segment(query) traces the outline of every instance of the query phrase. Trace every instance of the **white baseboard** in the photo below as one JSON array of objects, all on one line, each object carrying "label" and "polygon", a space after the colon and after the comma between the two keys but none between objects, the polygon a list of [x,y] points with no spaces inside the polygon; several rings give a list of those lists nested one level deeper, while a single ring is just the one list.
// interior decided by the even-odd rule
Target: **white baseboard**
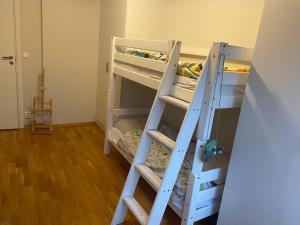
[{"label": "white baseboard", "polygon": [[105,131],[105,125],[97,119],[96,118],[96,123],[98,127],[104,131]]},{"label": "white baseboard", "polygon": [[31,119],[24,119],[23,129],[25,127],[26,127],[30,126],[32,123]]},{"label": "white baseboard", "polygon": [[[92,121],[88,122],[84,122],[68,123],[54,123],[51,125],[59,127],[60,126],[69,126],[80,125],[95,124],[100,128],[103,130],[105,130],[105,127],[101,122],[97,121]],[[30,127],[32,123],[31,120],[25,119],[24,122],[24,127]]]}]

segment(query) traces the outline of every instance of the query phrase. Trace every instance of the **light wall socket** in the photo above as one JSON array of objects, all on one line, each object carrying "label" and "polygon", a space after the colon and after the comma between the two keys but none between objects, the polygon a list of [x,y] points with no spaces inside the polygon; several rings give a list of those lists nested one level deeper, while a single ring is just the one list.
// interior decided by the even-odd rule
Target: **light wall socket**
[{"label": "light wall socket", "polygon": [[24,114],[24,118],[27,119],[31,119],[31,112],[25,112]]}]

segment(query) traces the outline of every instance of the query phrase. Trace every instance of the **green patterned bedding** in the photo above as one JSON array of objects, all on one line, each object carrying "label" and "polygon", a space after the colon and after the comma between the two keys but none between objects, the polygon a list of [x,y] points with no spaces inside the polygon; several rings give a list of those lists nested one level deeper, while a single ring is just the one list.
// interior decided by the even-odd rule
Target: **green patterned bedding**
[{"label": "green patterned bedding", "polygon": [[[197,79],[200,77],[202,68],[202,64],[201,63],[193,62],[187,62],[179,61],[178,66],[178,72],[177,70],[178,75],[195,79]],[[133,55],[138,57],[147,58],[155,60],[167,61],[167,55],[159,52],[149,51],[137,49],[129,48],[119,47],[118,46],[117,51],[126,54]]]},{"label": "green patterned bedding", "polygon": [[[189,173],[192,167],[194,151],[194,145],[190,145],[190,148],[187,153],[175,185],[173,193],[171,199],[175,205],[181,205],[184,200],[188,184],[188,179]],[[161,144],[155,141],[153,141],[146,161],[146,165],[154,171],[159,177],[163,177],[165,171],[167,166],[170,155],[170,150],[165,147]],[[142,132],[141,128],[136,129],[128,131],[124,133],[123,137],[119,140],[118,145],[122,150],[123,154],[127,154],[126,158],[128,157],[133,158],[140,140]],[[163,124],[159,128],[160,132],[164,134],[174,140],[176,139],[177,133],[168,126]],[[215,186],[213,182],[202,184],[198,191],[203,190]]]}]

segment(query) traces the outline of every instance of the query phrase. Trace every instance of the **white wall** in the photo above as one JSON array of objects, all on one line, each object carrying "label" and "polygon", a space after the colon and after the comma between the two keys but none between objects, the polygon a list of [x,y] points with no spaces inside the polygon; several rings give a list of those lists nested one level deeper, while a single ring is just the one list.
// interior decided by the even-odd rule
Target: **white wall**
[{"label": "white wall", "polygon": [[54,123],[68,123],[91,122],[95,121],[96,117],[96,100],[97,82],[98,64],[99,32],[100,0],[52,0],[43,2],[43,30],[44,48],[43,52],[44,58],[44,66],[46,69],[46,75],[47,95],[54,99]]},{"label": "white wall", "polygon": [[218,223],[220,225],[296,225],[300,224],[299,210],[300,181],[299,173],[300,169],[300,117],[299,92],[300,78],[299,56],[300,48],[299,42],[300,38],[299,24],[300,4],[298,0],[267,0],[265,5],[253,63],[253,67],[242,110],[235,143],[230,165]]},{"label": "white wall", "polygon": [[[98,62],[100,0],[89,0],[91,1],[79,0],[74,1],[68,0],[61,1],[44,1],[46,18],[44,26],[46,34],[44,34],[45,42],[46,91],[49,96],[53,97],[54,101],[54,123],[70,123],[95,121]],[[30,111],[32,104],[32,98],[37,95],[38,76],[41,72],[41,0],[27,0],[21,2],[21,7],[22,51],[30,53],[30,57],[23,60],[24,111]]]},{"label": "white wall", "polygon": [[174,39],[182,40],[184,46],[193,47],[210,47],[212,42],[220,41],[229,42],[230,44],[239,45],[246,47],[254,47],[264,1],[264,0],[190,0],[183,1],[181,0],[154,0],[150,1],[144,0],[128,0],[127,7],[126,36],[134,38],[161,39],[165,40]]},{"label": "white wall", "polygon": [[167,9],[165,14],[165,39],[175,39],[182,40],[184,46],[197,47],[210,47],[212,43],[221,41],[231,43],[229,44],[253,48],[255,44],[257,34],[261,16],[264,0],[189,0],[185,1],[179,0],[167,0]]},{"label": "white wall", "polygon": [[161,40],[165,39],[165,28],[166,30],[165,24],[167,4],[167,0],[127,0],[126,26],[126,37],[134,38],[147,39]]},{"label": "white wall", "polygon": [[126,0],[101,0],[100,3],[101,3],[100,22],[100,28],[99,51],[98,73],[97,96],[97,102],[96,119],[99,126],[104,127],[106,122],[107,99],[109,75],[106,71],[106,63],[110,62],[111,40],[112,36],[123,37],[125,33],[126,11]]}]

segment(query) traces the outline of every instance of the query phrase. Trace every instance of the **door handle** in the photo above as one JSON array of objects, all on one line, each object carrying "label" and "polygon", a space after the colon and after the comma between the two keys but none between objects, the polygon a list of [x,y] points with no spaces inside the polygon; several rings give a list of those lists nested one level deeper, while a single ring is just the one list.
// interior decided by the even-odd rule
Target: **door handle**
[{"label": "door handle", "polygon": [[13,60],[15,58],[12,56],[4,56],[3,55],[2,60]]}]

